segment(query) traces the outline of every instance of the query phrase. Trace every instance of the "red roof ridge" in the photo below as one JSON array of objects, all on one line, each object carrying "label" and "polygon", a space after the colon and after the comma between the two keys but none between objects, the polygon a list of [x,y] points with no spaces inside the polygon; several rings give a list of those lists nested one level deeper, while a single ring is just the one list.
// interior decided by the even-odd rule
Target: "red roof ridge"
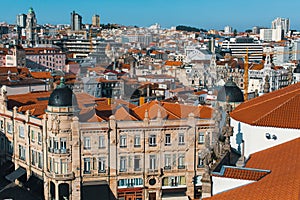
[{"label": "red roof ridge", "polygon": [[[288,92],[277,95],[273,95],[276,93],[280,93],[279,92],[287,89],[287,87],[286,87],[279,89],[273,92],[269,93],[263,95],[245,102],[236,107],[231,113],[235,113],[235,112],[247,109],[247,108],[255,106],[255,105],[264,103],[270,101],[274,100],[274,99],[294,93],[298,91],[300,92],[300,87]],[[300,83],[297,83],[296,84],[288,86],[288,87],[295,86],[297,84],[300,86]],[[267,98],[265,99],[260,101],[257,100],[263,99],[261,98]],[[266,97],[272,96],[272,98],[268,98]],[[254,103],[252,103],[253,101],[258,101]]]},{"label": "red roof ridge", "polygon": [[[264,117],[269,115],[274,111],[278,109],[284,105],[289,103],[288,102],[293,99],[294,99],[298,96],[300,96],[300,94],[298,94],[294,96],[289,99],[289,101],[287,101],[283,102],[282,104],[278,104],[275,108],[271,109],[268,113],[267,111],[266,113],[255,120],[253,121],[253,125],[254,124],[259,121]],[[279,95],[279,96],[275,98],[277,98],[284,95]],[[300,88],[299,89],[300,91]]]},{"label": "red roof ridge", "polygon": [[267,175],[271,172],[271,170],[252,168],[243,167],[227,166],[223,165],[220,171],[221,172],[214,172],[213,171],[212,176],[218,177],[231,178],[236,179],[249,180],[258,181]]}]

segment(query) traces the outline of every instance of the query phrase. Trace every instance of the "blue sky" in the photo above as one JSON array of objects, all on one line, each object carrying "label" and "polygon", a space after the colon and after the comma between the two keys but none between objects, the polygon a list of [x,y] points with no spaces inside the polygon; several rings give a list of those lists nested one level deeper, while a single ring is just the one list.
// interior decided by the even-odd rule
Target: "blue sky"
[{"label": "blue sky", "polygon": [[10,23],[15,23],[17,14],[23,13],[27,13],[29,8],[32,6],[37,16],[38,23],[41,24],[49,23],[54,24],[70,24],[70,13],[74,10],[83,17],[83,23],[91,23],[91,18],[93,14],[99,14],[101,19],[101,23],[116,23],[125,25],[150,26],[151,24],[158,23],[167,28],[178,25],[187,25],[207,29],[222,29],[228,24],[239,31],[243,31],[254,26],[260,26],[271,27],[271,21],[277,17],[290,18],[292,29],[300,30],[300,0],[287,1],[277,0],[253,0],[249,1],[235,0],[140,0],[1,0],[0,17],[0,22],[4,21]]}]

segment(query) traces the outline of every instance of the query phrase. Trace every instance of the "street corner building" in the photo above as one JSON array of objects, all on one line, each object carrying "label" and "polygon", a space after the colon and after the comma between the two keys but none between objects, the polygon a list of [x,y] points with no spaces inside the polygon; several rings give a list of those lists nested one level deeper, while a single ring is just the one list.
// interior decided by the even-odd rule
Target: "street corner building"
[{"label": "street corner building", "polygon": [[215,122],[213,116],[214,108],[206,106],[190,106],[176,103],[153,101],[137,106],[119,99],[109,100],[102,98],[96,98],[85,93],[75,93],[62,82],[51,92],[32,92],[27,94],[13,95],[6,95],[5,91],[1,91],[0,101],[0,120],[1,124],[0,147],[0,162],[5,178],[30,189],[30,180],[37,180],[41,186],[39,191],[42,199],[108,199],[137,200],[148,199],[152,200],[161,199],[198,199],[202,197],[209,197],[211,193],[211,179],[209,173],[213,159],[206,160],[211,150],[208,146],[216,143]]}]

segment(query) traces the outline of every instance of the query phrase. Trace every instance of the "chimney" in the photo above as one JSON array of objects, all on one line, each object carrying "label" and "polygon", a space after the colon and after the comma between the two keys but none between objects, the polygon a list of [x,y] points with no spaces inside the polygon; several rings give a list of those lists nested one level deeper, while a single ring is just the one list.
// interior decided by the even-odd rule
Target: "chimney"
[{"label": "chimney", "polygon": [[145,97],[142,97],[142,95],[139,99],[139,106],[143,105],[145,101]]}]

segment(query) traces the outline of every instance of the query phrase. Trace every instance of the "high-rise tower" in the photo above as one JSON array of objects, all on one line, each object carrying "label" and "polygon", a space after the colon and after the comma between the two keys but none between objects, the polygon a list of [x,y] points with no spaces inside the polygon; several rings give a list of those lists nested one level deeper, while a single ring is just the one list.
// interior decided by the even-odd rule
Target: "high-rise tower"
[{"label": "high-rise tower", "polygon": [[290,28],[290,20],[287,18],[278,18],[280,17],[276,18],[276,19],[272,21],[272,29],[280,29],[284,31],[284,34],[287,34],[289,32]]},{"label": "high-rise tower", "polygon": [[27,43],[28,45],[32,45],[36,43],[37,37],[37,21],[35,13],[32,7],[28,10],[28,12],[26,22],[26,37]]},{"label": "high-rise tower", "polygon": [[82,16],[77,13],[74,10],[71,14],[71,30],[74,31],[78,31],[82,29]]},{"label": "high-rise tower", "polygon": [[92,17],[92,25],[95,27],[100,27],[100,16],[96,14]]},{"label": "high-rise tower", "polygon": [[17,26],[23,28],[27,27],[26,26],[26,22],[27,16],[26,14],[20,14],[18,15],[17,16]]}]

